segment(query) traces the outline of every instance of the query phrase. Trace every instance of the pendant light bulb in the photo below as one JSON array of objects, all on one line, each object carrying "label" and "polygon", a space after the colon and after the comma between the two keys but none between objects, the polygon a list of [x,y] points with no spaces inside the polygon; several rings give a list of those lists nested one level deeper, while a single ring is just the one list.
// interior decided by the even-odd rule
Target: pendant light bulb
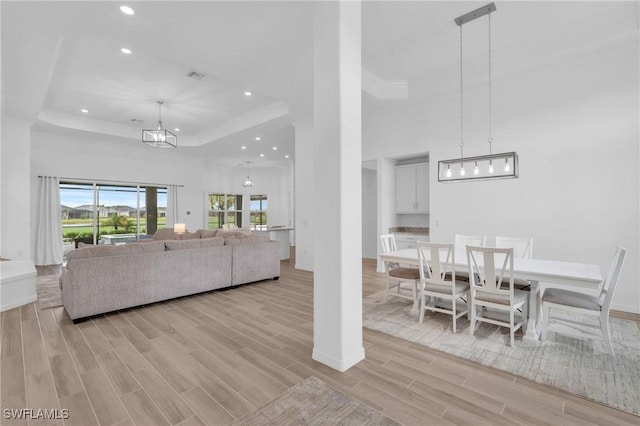
[{"label": "pendant light bulb", "polygon": [[475,166],[473,171],[474,175],[478,175],[479,173],[479,169],[477,161],[475,162]]},{"label": "pendant light bulb", "polygon": [[490,174],[494,173],[494,168],[492,162],[492,160],[490,160],[489,169],[490,170],[488,170]]},{"label": "pendant light bulb", "polygon": [[464,168],[464,163],[461,163],[460,176],[465,176],[466,174],[466,172]]},{"label": "pendant light bulb", "polygon": [[447,165],[447,169],[446,174],[447,177],[451,177],[452,173],[450,169],[450,165]]},{"label": "pendant light bulb", "polygon": [[505,172],[509,172],[510,170],[510,166],[508,162],[508,159],[505,158],[505,163],[504,170]]}]

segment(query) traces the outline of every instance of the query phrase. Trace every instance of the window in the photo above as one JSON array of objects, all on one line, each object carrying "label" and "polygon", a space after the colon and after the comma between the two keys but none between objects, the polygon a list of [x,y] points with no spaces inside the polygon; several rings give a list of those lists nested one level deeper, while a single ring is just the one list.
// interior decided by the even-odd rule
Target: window
[{"label": "window", "polygon": [[90,183],[60,182],[61,211],[63,238],[67,243],[74,242],[109,244],[113,242],[136,241],[145,235],[153,235],[157,229],[166,227],[167,188],[163,187],[136,185],[123,185]]},{"label": "window", "polygon": [[253,229],[267,229],[267,195],[250,195],[250,222]]},{"label": "window", "polygon": [[224,224],[235,225],[240,229],[242,226],[242,217],[243,195],[238,195],[222,194],[210,193],[208,196],[209,201],[208,222],[208,229],[220,229]]}]

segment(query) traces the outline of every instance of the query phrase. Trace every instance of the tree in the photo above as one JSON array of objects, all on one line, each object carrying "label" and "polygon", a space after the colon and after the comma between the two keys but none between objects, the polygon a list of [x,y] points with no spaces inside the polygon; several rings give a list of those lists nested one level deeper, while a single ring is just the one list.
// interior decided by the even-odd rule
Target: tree
[{"label": "tree", "polygon": [[116,232],[121,226],[125,232],[129,231],[133,224],[126,216],[114,214],[114,215],[108,217],[106,221],[105,220],[105,225],[109,226],[113,226]]}]

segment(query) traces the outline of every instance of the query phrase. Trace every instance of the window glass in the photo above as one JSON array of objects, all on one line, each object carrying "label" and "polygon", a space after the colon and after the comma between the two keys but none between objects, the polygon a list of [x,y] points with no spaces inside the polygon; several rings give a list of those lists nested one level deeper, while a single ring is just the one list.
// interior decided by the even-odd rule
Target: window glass
[{"label": "window glass", "polygon": [[209,201],[208,226],[209,229],[219,229],[225,224],[232,224],[242,228],[242,209],[243,195],[222,194],[210,193],[208,197]]},{"label": "window glass", "polygon": [[65,253],[70,246],[74,247],[80,242],[91,244],[110,244],[135,241],[153,234],[160,227],[166,227],[167,187],[157,187],[133,185],[114,185],[87,183],[60,182],[61,213],[64,247]]},{"label": "window glass", "polygon": [[251,195],[250,200],[250,221],[252,229],[267,229],[267,195]]}]

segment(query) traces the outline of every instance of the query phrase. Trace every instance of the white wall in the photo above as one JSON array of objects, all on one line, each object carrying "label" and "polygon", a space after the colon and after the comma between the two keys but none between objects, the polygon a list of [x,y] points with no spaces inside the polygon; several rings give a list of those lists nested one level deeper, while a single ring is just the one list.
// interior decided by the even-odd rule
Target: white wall
[{"label": "white wall", "polygon": [[[254,165],[249,167],[249,173],[254,183],[254,187],[246,188],[242,186],[242,181],[247,175],[246,166],[232,166],[213,163],[206,164],[204,172],[204,184],[203,198],[208,193],[244,194],[243,219],[243,224],[248,226],[250,217],[250,195],[267,195],[268,205],[268,226],[280,225],[293,226],[293,219],[289,196],[293,189],[292,171],[293,163],[276,167],[259,167]],[[205,222],[199,226],[206,226]],[[205,215],[202,221],[206,221]]]},{"label": "white wall", "polygon": [[[202,161],[180,152],[180,148],[176,149],[162,149],[154,148],[137,141],[115,141],[109,144],[101,144],[100,139],[89,137],[73,137],[37,131],[32,131],[31,173],[32,188],[37,188],[37,175],[43,175],[69,178],[92,179],[163,184],[176,184],[185,185],[178,190],[178,200],[179,208],[178,221],[186,223],[188,230],[200,229],[203,220],[202,173],[203,167]],[[32,191],[32,204],[36,206],[36,191]]]},{"label": "white wall", "polygon": [[35,258],[32,252],[32,242],[30,238],[31,220],[30,213],[36,204],[32,204],[29,195],[31,191],[30,168],[30,156],[31,148],[29,123],[19,120],[3,118],[2,123],[0,154],[0,182],[1,198],[0,255],[15,260],[31,260]]},{"label": "white wall", "polygon": [[[534,238],[534,257],[599,264],[605,274],[616,245],[625,246],[629,252],[613,302],[613,309],[640,313],[639,258],[639,90],[638,77],[639,49],[636,14],[621,22],[620,34],[612,36],[597,46],[580,46],[563,56],[542,61],[532,58],[531,66],[512,67],[513,72],[494,73],[494,152],[517,151],[520,157],[520,179],[443,184],[437,182],[437,161],[459,156],[459,75],[452,69],[430,75],[430,85],[437,90],[404,102],[370,104],[363,122],[368,142],[362,155],[365,161],[429,151],[432,165],[430,169],[430,223],[432,241],[451,241],[455,233],[487,235],[491,238],[497,235],[530,236]],[[486,86],[465,87],[466,156],[479,155],[488,153],[486,126]],[[495,53],[495,64],[506,64],[519,45]]]}]

